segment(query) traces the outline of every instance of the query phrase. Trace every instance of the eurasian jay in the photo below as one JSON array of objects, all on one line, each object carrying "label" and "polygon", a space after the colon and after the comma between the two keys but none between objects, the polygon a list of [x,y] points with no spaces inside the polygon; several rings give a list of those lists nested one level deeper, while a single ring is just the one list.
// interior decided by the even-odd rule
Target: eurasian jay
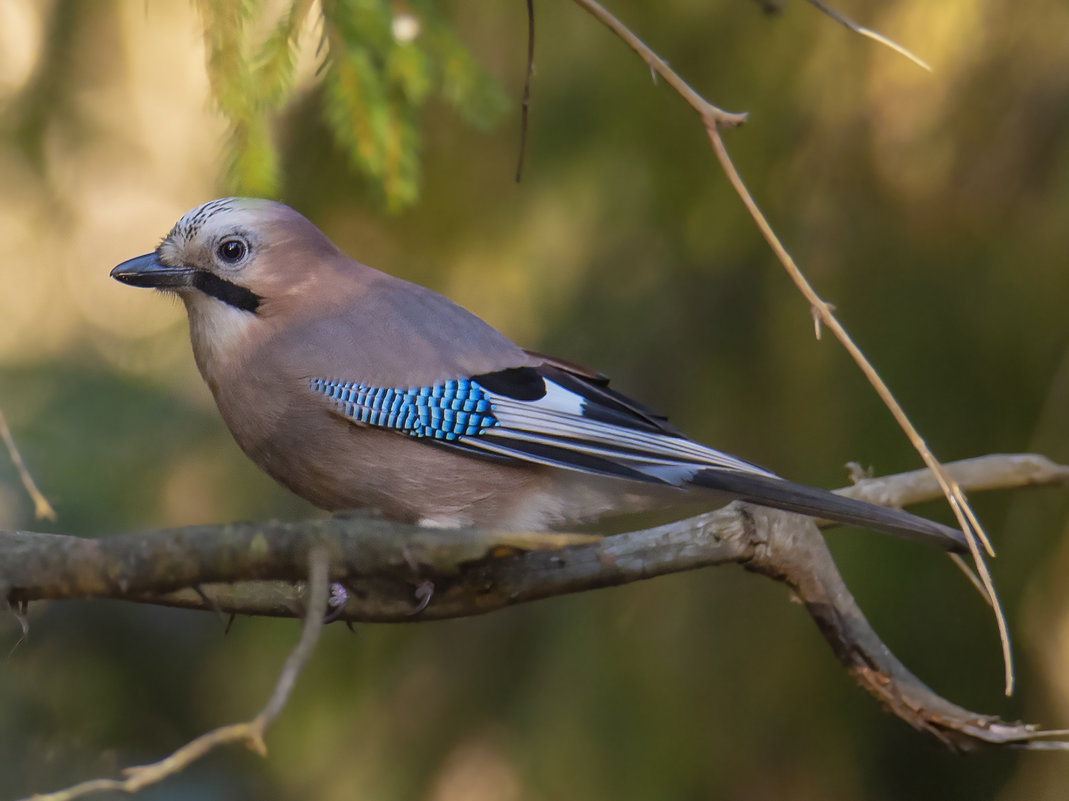
[{"label": "eurasian jay", "polygon": [[705,490],[712,506],[732,498],[932,543],[951,551],[965,548],[961,532],[916,516],[787,481],[762,468],[690,440],[658,414],[610,388],[604,375],[519,347],[484,321],[437,293],[349,259],[310,221],[284,204],[260,199],[227,198],[210,201],[184,214],[154,252],[118,264],[110,274],[123,283],[178,293],[187,309],[195,361],[238,445],[259,467],[296,494],[327,511],[371,507],[388,518],[442,527],[470,525],[508,530],[546,530],[614,514],[667,507]]}]

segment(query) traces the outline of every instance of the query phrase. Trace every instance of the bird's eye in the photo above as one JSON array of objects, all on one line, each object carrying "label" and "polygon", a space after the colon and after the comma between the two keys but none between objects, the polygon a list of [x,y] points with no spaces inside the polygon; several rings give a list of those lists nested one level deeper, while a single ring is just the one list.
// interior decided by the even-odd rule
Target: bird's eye
[{"label": "bird's eye", "polygon": [[217,254],[222,261],[229,263],[236,263],[245,257],[248,251],[248,246],[244,240],[239,238],[229,238],[222,241],[217,248]]}]

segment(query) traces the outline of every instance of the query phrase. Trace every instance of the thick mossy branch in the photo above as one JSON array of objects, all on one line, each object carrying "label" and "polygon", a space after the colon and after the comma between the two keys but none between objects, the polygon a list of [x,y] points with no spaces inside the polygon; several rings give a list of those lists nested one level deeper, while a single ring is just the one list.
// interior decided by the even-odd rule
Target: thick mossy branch
[{"label": "thick mossy branch", "polygon": [[[721,510],[661,526],[609,536],[498,533],[475,530],[431,530],[359,516],[295,522],[242,523],[134,533],[94,539],[26,532],[0,532],[0,586],[8,603],[17,605],[40,599],[106,598],[245,614],[301,617],[306,609],[304,580],[311,550],[321,546],[329,557],[329,579],[347,590],[347,599],[331,618],[353,621],[416,621],[481,614],[514,604],[731,562],[791,586],[853,678],[896,715],[954,747],[965,750],[985,745],[1058,747],[1032,725],[1009,723],[962,709],[932,692],[894,657],[871,628],[843,582],[816,526],[807,518],[734,503]],[[964,489],[975,490],[1067,483],[1069,469],[1036,455],[993,455],[947,465],[951,475]],[[940,497],[939,485],[925,470],[865,481],[842,492],[898,506]]]}]

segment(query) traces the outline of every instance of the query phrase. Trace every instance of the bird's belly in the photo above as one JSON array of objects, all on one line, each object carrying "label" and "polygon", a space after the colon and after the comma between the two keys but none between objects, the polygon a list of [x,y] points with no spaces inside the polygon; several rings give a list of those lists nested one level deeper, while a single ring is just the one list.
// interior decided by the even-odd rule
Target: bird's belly
[{"label": "bird's belly", "polygon": [[[389,519],[439,527],[476,526],[509,530],[543,530],[586,521],[602,515],[664,506],[666,493],[657,487],[530,464],[510,463],[471,456],[400,434],[357,425],[329,413],[297,420],[281,419],[268,436],[253,440],[231,427],[238,443],[260,467],[282,485],[314,505],[327,510],[371,509]],[[666,494],[678,498],[677,489]]]},{"label": "bird's belly", "polygon": [[447,451],[400,434],[363,427],[324,413],[316,425],[309,428],[307,416],[297,425],[281,421],[267,437],[255,442],[237,442],[260,467],[285,487],[316,506],[331,511],[365,508],[375,510],[386,518],[408,522],[424,522],[441,526],[494,525],[510,516],[512,507],[519,505],[546,481],[538,467],[501,465]]}]

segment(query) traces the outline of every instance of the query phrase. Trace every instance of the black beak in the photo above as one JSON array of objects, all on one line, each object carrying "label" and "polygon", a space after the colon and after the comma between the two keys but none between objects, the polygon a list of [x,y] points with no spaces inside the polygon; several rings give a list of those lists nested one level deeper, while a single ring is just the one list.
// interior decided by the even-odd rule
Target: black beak
[{"label": "black beak", "polygon": [[169,289],[191,286],[194,279],[194,269],[186,266],[172,267],[162,264],[155,253],[150,253],[126,261],[115,267],[110,274],[114,279],[131,286]]}]

